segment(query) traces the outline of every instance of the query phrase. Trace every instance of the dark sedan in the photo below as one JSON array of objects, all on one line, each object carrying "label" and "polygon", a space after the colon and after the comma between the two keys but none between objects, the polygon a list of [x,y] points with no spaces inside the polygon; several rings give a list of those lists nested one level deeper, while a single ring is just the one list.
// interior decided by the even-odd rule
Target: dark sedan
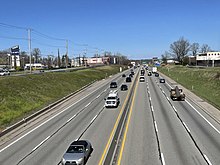
[{"label": "dark sedan", "polygon": [[122,84],[121,87],[121,91],[124,91],[128,90],[128,86],[126,84]]}]

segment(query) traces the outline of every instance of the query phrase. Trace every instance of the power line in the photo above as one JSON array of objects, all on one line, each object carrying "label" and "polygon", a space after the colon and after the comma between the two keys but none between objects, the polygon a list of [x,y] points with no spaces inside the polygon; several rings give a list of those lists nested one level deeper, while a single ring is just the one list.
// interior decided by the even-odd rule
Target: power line
[{"label": "power line", "polygon": [[59,38],[53,37],[42,33],[37,31],[34,29],[32,29],[32,32],[42,37],[49,39],[56,40],[65,41],[68,39]]},{"label": "power line", "polygon": [[59,48],[60,47],[65,48],[66,46],[57,45],[53,45],[47,44],[37,41],[37,39],[32,39],[32,42],[36,43],[40,45],[46,46]]},{"label": "power line", "polygon": [[0,26],[5,27],[13,28],[26,30],[29,29],[25,27],[21,27],[13,25],[6,24],[4,23],[0,23]]},{"label": "power line", "polygon": [[[4,23],[1,23],[0,21],[0,26],[10,28],[20,29],[27,30],[31,30],[31,32],[35,34],[44,38],[53,40],[62,41],[68,41],[72,43],[77,46],[84,46],[92,49],[96,49],[97,51],[100,50],[100,49],[96,47],[90,46],[87,44],[82,44],[74,42],[71,40],[66,39],[62,38],[59,38],[51,36],[48,35],[40,32],[34,29],[32,29],[30,28],[17,26]],[[26,40],[29,40],[26,38],[22,38],[12,37],[0,36],[1,38],[10,39]],[[56,46],[48,44],[41,43],[35,40],[33,41],[41,45],[44,45],[52,47],[65,47],[63,46]]]},{"label": "power line", "polygon": [[70,43],[71,41],[74,45],[81,46],[88,46],[88,44],[83,44],[77,43],[73,41],[69,40]]},{"label": "power line", "polygon": [[29,40],[26,38],[11,37],[1,36],[0,37],[1,38],[7,39],[11,39],[24,40]]}]

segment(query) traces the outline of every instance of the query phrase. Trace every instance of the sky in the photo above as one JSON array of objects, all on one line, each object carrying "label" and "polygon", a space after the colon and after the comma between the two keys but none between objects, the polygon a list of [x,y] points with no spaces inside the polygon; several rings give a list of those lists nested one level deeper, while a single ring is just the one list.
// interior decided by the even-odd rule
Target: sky
[{"label": "sky", "polygon": [[1,0],[0,21],[0,50],[4,50],[16,45],[20,46],[21,51],[28,51],[28,33],[27,29],[31,29],[31,48],[39,48],[43,56],[51,54],[56,56],[59,48],[60,54],[65,54],[66,50],[66,40],[68,40],[68,51],[69,57],[75,57],[86,52],[86,56],[91,56],[96,53],[103,53],[105,50],[113,53],[120,53],[126,56],[130,59],[143,59],[155,57],[160,57],[165,51],[169,51],[172,43],[183,37],[191,43],[208,44],[212,50],[216,50],[220,51],[220,0],[21,0],[17,1],[13,0]]}]

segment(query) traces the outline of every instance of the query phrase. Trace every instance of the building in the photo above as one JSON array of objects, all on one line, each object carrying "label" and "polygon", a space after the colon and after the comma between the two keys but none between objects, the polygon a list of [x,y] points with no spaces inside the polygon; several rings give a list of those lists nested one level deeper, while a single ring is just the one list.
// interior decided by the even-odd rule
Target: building
[{"label": "building", "polygon": [[90,57],[92,58],[87,58],[87,61],[88,65],[94,65],[99,64],[103,64],[103,60],[102,57]]},{"label": "building", "polygon": [[220,67],[220,52],[208,52],[204,53],[199,53],[196,57],[196,65],[199,66],[205,66],[209,67],[207,66],[218,67],[216,66]]},{"label": "building", "polygon": [[[34,63],[32,64],[31,65],[32,69],[36,70],[39,69],[43,69],[44,67],[44,65],[40,63]],[[25,64],[25,69],[30,69],[30,64]]]}]

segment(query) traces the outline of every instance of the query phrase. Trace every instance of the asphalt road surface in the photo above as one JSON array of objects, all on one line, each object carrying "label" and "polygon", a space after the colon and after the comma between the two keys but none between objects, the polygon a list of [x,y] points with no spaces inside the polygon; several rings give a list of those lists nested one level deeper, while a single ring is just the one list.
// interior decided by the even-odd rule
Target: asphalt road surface
[{"label": "asphalt road surface", "polygon": [[[220,165],[220,125],[190,100],[186,97],[186,101],[172,101],[169,97],[169,90],[172,87],[169,82],[159,84],[158,77],[145,75],[145,82],[139,82],[139,70],[136,68],[134,77],[131,83],[126,83],[121,73],[104,80],[95,83],[71,98],[55,107],[52,111],[19,128],[18,133],[8,136],[1,137],[2,142],[0,146],[0,165],[58,165],[64,153],[72,141],[80,139],[85,139],[90,141],[94,149],[86,164],[90,165],[103,164],[116,164],[128,165],[132,164],[173,165],[207,165]],[[111,81],[117,81],[120,100],[120,105],[116,108],[110,108],[106,109],[104,106],[105,99],[110,91],[109,85]],[[120,84],[125,83],[130,87],[128,91],[120,91]],[[111,159],[108,163],[104,162],[109,152]],[[113,137],[116,133],[118,127],[119,133],[117,138]],[[111,147],[115,143],[115,148],[110,153]],[[130,70],[124,72],[127,76],[130,72]],[[134,80],[137,75],[137,81]]]}]

